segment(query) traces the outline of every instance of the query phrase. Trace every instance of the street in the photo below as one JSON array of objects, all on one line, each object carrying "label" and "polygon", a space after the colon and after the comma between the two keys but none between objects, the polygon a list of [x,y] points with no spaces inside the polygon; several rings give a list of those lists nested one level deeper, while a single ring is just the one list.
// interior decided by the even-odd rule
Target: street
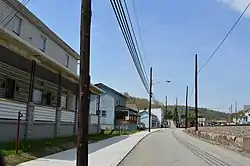
[{"label": "street", "polygon": [[124,160],[119,166],[249,166],[250,158],[245,157],[237,153],[223,148],[219,146],[210,144],[206,142],[201,141],[186,134],[180,129],[166,129],[166,130],[153,133],[140,142]]}]

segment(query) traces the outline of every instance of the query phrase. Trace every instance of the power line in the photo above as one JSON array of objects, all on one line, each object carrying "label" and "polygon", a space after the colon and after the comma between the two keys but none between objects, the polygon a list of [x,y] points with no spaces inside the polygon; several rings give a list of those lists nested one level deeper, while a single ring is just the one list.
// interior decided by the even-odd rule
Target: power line
[{"label": "power line", "polygon": [[[147,65],[145,65],[148,70],[149,68],[149,64],[146,57],[145,53],[144,42],[143,42],[141,30],[139,21],[138,17],[137,12],[135,1],[132,1],[132,5],[134,13],[135,21],[135,22],[137,26],[138,34],[138,38],[140,42],[141,46],[141,50],[143,57],[140,58],[143,59],[144,57],[145,63]],[[145,70],[146,74],[148,74],[147,69],[146,72]]]},{"label": "power line", "polygon": [[134,41],[131,34],[130,28],[129,28],[127,19],[122,5],[121,1],[110,0],[110,2],[112,6],[114,12],[120,28],[122,32],[122,34],[124,38],[130,53],[136,68],[138,73],[145,88],[148,93],[149,93],[149,85],[146,77],[144,72],[143,71],[141,63],[138,57],[138,54],[135,46]]},{"label": "power line", "polygon": [[[233,25],[230,29],[226,35],[220,43],[216,48],[211,55],[207,60],[201,67],[198,72],[198,74],[203,70],[205,66],[209,63],[214,56],[223,44],[225,41],[229,36],[234,29],[245,13],[248,9],[250,5],[250,2],[249,2],[242,13],[241,14]],[[193,97],[192,96],[194,92],[194,88],[192,85],[192,89],[190,94],[189,97]]]},{"label": "power line", "polygon": [[246,6],[244,10],[233,25],[226,35],[221,42],[217,47],[212,54],[208,59],[202,66],[199,70],[198,72],[199,74],[202,70],[210,61],[217,52],[228,37],[234,29],[238,23],[249,7],[250,5],[250,1],[247,6]]},{"label": "power line", "polygon": [[[140,49],[135,33],[131,19],[127,5],[125,0],[123,0],[124,2],[124,4],[126,12],[129,22],[130,26],[132,30],[132,32],[135,42],[135,44],[137,48],[138,55],[135,55],[138,57],[139,54],[139,58],[138,60],[141,65],[143,70],[143,74],[146,75],[147,75],[147,72],[146,72],[144,63],[142,58]],[[119,3],[121,7],[122,11],[123,12],[124,12],[123,9],[122,5],[121,0],[119,0]],[[149,77],[145,77],[147,82],[149,81],[148,78]],[[125,17],[126,19],[125,13],[123,13]],[[133,37],[132,40],[133,42]],[[129,29],[129,26],[128,27]]]},{"label": "power line", "polygon": [[20,1],[17,7],[12,6],[14,9],[8,16],[4,18],[0,24],[0,25],[5,22],[7,18],[13,14],[14,14],[2,27],[0,30],[0,32],[9,24],[16,15],[17,14],[19,9],[17,8],[22,8],[30,2],[30,0],[23,0],[21,3]]}]

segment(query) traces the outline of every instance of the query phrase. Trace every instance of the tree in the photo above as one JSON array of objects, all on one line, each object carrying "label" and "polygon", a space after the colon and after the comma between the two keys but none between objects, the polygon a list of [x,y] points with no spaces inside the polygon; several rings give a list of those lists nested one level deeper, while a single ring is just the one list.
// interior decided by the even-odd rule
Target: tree
[{"label": "tree", "polygon": [[173,119],[173,116],[172,111],[166,111],[165,109],[165,112],[164,117],[165,115],[164,119],[166,120]]}]

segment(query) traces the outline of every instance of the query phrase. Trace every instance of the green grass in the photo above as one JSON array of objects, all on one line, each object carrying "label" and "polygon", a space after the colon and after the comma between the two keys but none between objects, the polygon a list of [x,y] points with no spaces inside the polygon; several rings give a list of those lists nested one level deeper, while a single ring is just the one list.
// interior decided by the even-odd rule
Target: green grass
[{"label": "green grass", "polygon": [[[19,152],[18,156],[17,154],[16,156],[15,149],[15,142],[4,142],[0,143],[0,152],[4,155],[8,166],[16,165],[20,163],[41,157],[42,157],[56,153],[66,150],[74,148],[76,148],[76,136],[72,136],[70,137],[60,137],[51,139],[35,140],[20,141]],[[121,133],[118,131],[114,131],[111,135],[110,132],[112,131],[104,131],[104,133],[100,134],[92,134],[88,135],[89,144],[90,143],[92,143],[109,138],[120,135],[127,135],[132,134],[137,132],[139,131],[122,131]]]}]

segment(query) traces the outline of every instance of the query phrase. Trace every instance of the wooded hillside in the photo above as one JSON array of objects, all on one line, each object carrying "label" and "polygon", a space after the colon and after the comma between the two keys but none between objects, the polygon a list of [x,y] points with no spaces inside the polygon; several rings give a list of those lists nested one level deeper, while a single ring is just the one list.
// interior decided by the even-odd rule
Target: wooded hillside
[{"label": "wooded hillside", "polygon": [[[210,120],[217,119],[215,120],[222,119],[227,119],[228,117],[227,113],[217,111],[208,109],[206,108],[199,108],[198,116],[201,117],[203,117],[209,120]],[[145,108],[148,108],[148,103],[149,103],[148,99],[144,98],[130,96],[127,92],[123,94],[129,98],[129,99],[127,102],[127,104],[137,104],[138,109],[141,110]],[[154,101],[155,104],[152,104],[152,108],[166,107],[163,104],[158,101]],[[180,104],[177,108],[180,115],[185,115],[185,106],[180,106]],[[193,107],[189,107],[189,116],[191,116],[193,117],[195,113],[194,114],[194,109]],[[176,106],[170,105],[169,104],[167,109],[172,112],[173,115],[175,107]]]}]

